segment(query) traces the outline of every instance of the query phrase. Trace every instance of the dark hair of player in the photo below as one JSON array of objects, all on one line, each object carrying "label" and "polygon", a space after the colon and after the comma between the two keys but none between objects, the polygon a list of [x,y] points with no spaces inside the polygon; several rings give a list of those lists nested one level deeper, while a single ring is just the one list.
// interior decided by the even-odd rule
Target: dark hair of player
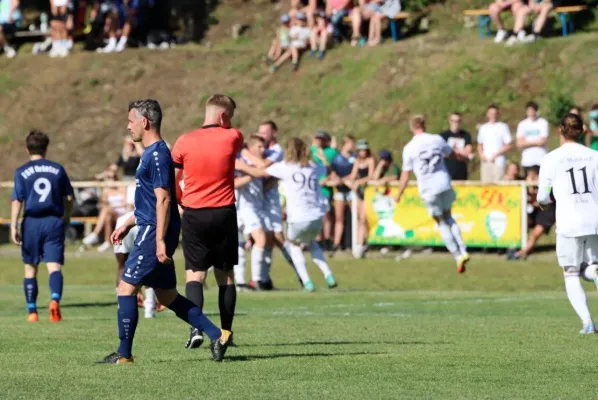
[{"label": "dark hair of player", "polygon": [[162,120],[162,112],[161,107],[158,101],[150,99],[145,100],[141,100],[135,101],[129,104],[129,111],[135,109],[139,118],[140,117],[146,118],[150,122],[150,127],[160,133],[161,124]]},{"label": "dark hair of player", "polygon": [[560,128],[560,132],[564,138],[570,141],[577,141],[579,137],[584,131],[583,125],[583,121],[580,116],[570,113],[565,115],[561,121],[559,128]]},{"label": "dark hair of player", "polygon": [[48,135],[41,131],[37,130],[33,130],[26,136],[26,146],[28,151],[30,155],[45,155],[50,142]]},{"label": "dark hair of player", "polygon": [[271,120],[269,120],[264,122],[260,125],[266,125],[270,126],[270,127],[273,131],[278,132],[278,128],[275,122]]}]

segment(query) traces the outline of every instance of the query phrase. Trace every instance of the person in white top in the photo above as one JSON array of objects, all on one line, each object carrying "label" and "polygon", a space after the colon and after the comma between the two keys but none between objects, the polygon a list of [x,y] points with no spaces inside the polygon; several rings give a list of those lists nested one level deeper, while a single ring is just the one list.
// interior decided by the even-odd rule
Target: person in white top
[{"label": "person in white top", "polygon": [[408,183],[412,171],[415,175],[420,196],[427,208],[430,215],[436,222],[442,238],[449,252],[454,256],[457,263],[457,271],[461,273],[465,272],[466,266],[470,259],[458,225],[451,214],[451,207],[456,198],[452,185],[451,179],[445,164],[444,157],[455,159],[459,161],[466,161],[468,157],[452,149],[440,135],[433,135],[426,132],[425,120],[423,116],[417,115],[411,118],[410,128],[413,134],[413,139],[403,148],[403,163],[397,200],[398,205]]},{"label": "person in white top", "polygon": [[580,274],[585,279],[596,283],[598,279],[596,272],[598,261],[598,182],[598,152],[579,144],[578,140],[583,132],[583,120],[575,114],[566,114],[559,127],[560,147],[547,154],[541,163],[537,201],[541,206],[551,202],[551,192],[556,204],[556,254],[559,265],[563,268],[566,292],[571,304],[583,323],[582,334],[591,334],[596,332],[587,304],[586,295],[579,278]]},{"label": "person in white top", "polygon": [[[274,178],[273,182],[267,182],[265,189],[265,207],[264,209],[267,235],[267,241],[265,251],[265,260],[266,270],[265,274],[268,278],[270,283],[269,273],[272,262],[272,254],[274,246],[278,247],[285,259],[294,270],[295,268],[290,253],[289,246],[285,239],[283,229],[283,216],[278,183]],[[259,126],[258,135],[264,139],[265,143],[264,157],[257,157],[251,154],[248,150],[244,149],[241,153],[243,158],[259,168],[266,168],[275,163],[283,161],[284,156],[283,147],[277,142],[278,134],[278,127],[274,121],[266,121]]]},{"label": "person in white top", "polygon": [[492,183],[500,180],[504,176],[506,165],[506,161],[505,154],[512,149],[512,140],[509,128],[505,123],[499,121],[500,114],[498,106],[490,105],[487,110],[487,114],[488,122],[481,126],[478,133],[478,151],[481,161],[481,181],[484,183]]},{"label": "person in white top", "polygon": [[538,105],[534,102],[529,102],[526,106],[526,112],[527,118],[518,124],[516,136],[516,144],[518,149],[522,150],[521,163],[526,175],[526,179],[530,181],[537,181],[540,165],[543,158],[547,152],[546,144],[549,133],[549,125],[546,120],[538,116]]},{"label": "person in white top", "polygon": [[315,240],[323,226],[322,219],[326,212],[325,201],[322,195],[318,177],[324,175],[318,168],[325,168],[310,162],[307,144],[299,138],[294,137],[289,139],[285,149],[285,161],[270,165],[267,169],[261,169],[250,166],[237,159],[236,169],[258,178],[266,178],[273,177],[281,180],[284,184],[287,207],[288,239],[290,243],[290,251],[296,270],[302,281],[306,291],[310,292],[314,291],[315,287],[307,272],[306,262],[301,245],[309,246],[314,263],[319,267],[323,274],[329,288],[337,287],[337,283],[327,263],[322,249]]}]

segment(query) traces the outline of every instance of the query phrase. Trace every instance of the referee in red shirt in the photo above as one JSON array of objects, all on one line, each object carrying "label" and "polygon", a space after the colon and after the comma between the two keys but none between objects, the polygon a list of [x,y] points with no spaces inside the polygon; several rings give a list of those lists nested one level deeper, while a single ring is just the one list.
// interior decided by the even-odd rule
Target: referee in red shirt
[{"label": "referee in red shirt", "polygon": [[[184,185],[180,202],[184,210],[182,220],[182,241],[185,260],[186,278],[186,297],[203,310],[203,285],[208,269],[213,266],[215,277],[219,286],[219,308],[223,332],[228,332],[227,345],[232,341],[232,326],[236,302],[236,289],[234,283],[233,267],[238,263],[238,234],[234,187],[234,174],[236,157],[243,145],[243,137],[240,131],[230,128],[236,105],[232,98],[217,93],[207,100],[204,124],[201,128],[180,136],[171,150],[178,180],[183,175]],[[187,349],[198,348],[203,342],[203,333],[193,327],[186,345]]]}]

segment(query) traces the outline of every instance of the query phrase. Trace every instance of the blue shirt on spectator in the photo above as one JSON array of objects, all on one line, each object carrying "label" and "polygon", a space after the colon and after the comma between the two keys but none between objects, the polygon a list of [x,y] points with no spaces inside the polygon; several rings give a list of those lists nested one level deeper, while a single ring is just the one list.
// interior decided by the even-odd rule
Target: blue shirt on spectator
[{"label": "blue shirt on spectator", "polygon": [[[0,0],[0,24],[5,24],[9,23],[10,16],[10,12],[12,5],[12,0]],[[12,16],[13,24],[21,20],[21,14],[18,7],[13,13]]]},{"label": "blue shirt on spectator", "polygon": [[341,178],[346,177],[352,173],[353,165],[356,157],[352,154],[347,158],[340,153],[338,153],[334,158],[331,164],[331,169]]}]

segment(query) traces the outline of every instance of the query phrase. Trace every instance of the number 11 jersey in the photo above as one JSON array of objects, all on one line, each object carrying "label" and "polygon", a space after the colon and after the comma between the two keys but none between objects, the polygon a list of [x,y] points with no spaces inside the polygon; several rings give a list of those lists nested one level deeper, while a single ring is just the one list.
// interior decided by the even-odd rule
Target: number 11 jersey
[{"label": "number 11 jersey", "polygon": [[566,143],[547,154],[541,162],[538,193],[537,199],[539,203],[544,204],[548,203],[551,190],[556,202],[556,230],[558,235],[565,237],[579,237],[589,235],[598,235],[598,152],[577,143]]},{"label": "number 11 jersey", "polygon": [[413,171],[416,177],[420,196],[425,200],[429,201],[439,194],[452,189],[451,179],[445,164],[444,158],[454,151],[441,136],[427,133],[422,133],[414,136],[408,144],[403,148],[403,171]]},{"label": "number 11 jersey", "polygon": [[325,171],[321,171],[326,168],[310,162],[309,166],[303,167],[299,164],[282,161],[271,165],[267,169],[268,174],[273,177],[280,179],[284,186],[284,192],[286,199],[287,222],[291,223],[315,221],[320,219],[326,214],[325,205],[325,201],[322,195],[318,177],[325,175]]},{"label": "number 11 jersey", "polygon": [[62,218],[64,214],[64,198],[73,194],[73,190],[69,179],[64,169],[61,165],[45,159],[30,161],[17,169],[15,174],[14,185],[12,196],[12,200],[24,202],[24,216],[40,218],[51,216]]}]

